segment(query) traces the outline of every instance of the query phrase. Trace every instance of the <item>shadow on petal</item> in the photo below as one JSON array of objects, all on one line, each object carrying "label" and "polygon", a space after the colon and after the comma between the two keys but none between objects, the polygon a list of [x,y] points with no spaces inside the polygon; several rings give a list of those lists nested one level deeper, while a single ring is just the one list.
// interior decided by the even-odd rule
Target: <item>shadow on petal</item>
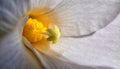
[{"label": "shadow on petal", "polygon": [[42,40],[34,43],[32,43],[34,49],[35,48],[37,50],[50,55],[53,56],[58,56],[56,57],[61,56],[60,54],[52,50],[51,50],[50,46],[50,42],[45,39]]},{"label": "shadow on petal", "polygon": [[115,68],[107,66],[94,66],[90,65],[92,66],[86,65],[79,65],[70,61],[66,59],[62,58],[62,56],[60,57],[55,57],[48,54],[43,53],[39,51],[39,55],[41,55],[40,59],[41,58],[43,59],[40,61],[44,61],[41,63],[45,63],[42,65],[47,69],[115,69]]}]

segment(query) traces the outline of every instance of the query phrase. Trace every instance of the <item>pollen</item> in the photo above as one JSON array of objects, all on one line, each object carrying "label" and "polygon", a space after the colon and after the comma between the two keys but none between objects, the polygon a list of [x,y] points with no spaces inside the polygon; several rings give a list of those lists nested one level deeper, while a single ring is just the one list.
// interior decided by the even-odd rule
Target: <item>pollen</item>
[{"label": "pollen", "polygon": [[46,37],[45,36],[45,35],[41,33],[43,33],[47,31],[47,27],[44,26],[42,22],[41,22],[36,19],[29,18],[24,27],[23,32],[23,36],[24,36],[31,42],[36,42],[41,40]]}]

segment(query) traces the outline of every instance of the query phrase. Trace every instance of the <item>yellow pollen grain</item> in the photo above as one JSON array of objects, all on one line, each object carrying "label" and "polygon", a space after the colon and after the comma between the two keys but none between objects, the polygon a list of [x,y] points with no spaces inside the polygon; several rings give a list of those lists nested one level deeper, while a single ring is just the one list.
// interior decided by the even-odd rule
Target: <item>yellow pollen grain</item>
[{"label": "yellow pollen grain", "polygon": [[23,36],[24,36],[31,42],[36,42],[41,40],[46,36],[44,34],[40,34],[47,31],[47,29],[43,24],[43,23],[38,21],[38,20],[30,18],[29,18],[27,22],[24,27],[23,32]]}]

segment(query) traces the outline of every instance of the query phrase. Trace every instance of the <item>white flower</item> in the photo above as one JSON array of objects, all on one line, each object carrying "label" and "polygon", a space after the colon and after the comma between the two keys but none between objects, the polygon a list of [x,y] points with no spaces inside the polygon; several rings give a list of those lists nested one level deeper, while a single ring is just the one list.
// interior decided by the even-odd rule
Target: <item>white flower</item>
[{"label": "white flower", "polygon": [[[0,3],[0,69],[44,69],[42,68],[53,69],[78,69],[84,67],[86,67],[83,69],[86,69],[97,68],[95,67],[82,66],[69,62],[70,61],[65,61],[62,59],[66,59],[61,56],[61,53],[59,54],[50,49],[49,42],[42,40],[40,42],[34,43],[29,42],[24,36],[23,38],[23,31],[25,24],[30,17],[37,19],[37,20],[42,22],[45,27],[51,27],[51,24],[55,24],[55,30],[53,31],[58,32],[59,30],[57,29],[56,31],[56,25],[61,31],[61,38],[63,38],[63,39],[67,37],[70,38],[77,38],[91,35],[92,34],[98,30],[104,27],[113,19],[112,14],[118,9],[116,8],[113,9],[108,6],[109,5],[105,5],[105,8],[98,8],[99,4],[100,1],[96,1],[96,3],[91,3],[92,2],[91,0],[89,5],[84,5],[90,1],[83,0],[1,0]],[[60,43],[58,39],[59,38],[57,35],[58,44],[55,44],[58,46]],[[109,15],[110,17],[105,16],[105,15]],[[53,49],[56,49],[58,51],[60,50],[55,48]],[[113,11],[109,11],[112,9]],[[52,40],[50,38],[50,41],[52,41]],[[99,5],[102,7],[104,6]],[[67,44],[63,45],[66,46]],[[105,21],[107,22],[102,22]],[[73,41],[75,40],[70,40]],[[77,44],[72,44],[75,45]],[[64,68],[59,68],[62,67]],[[55,42],[57,41],[53,41]]]}]

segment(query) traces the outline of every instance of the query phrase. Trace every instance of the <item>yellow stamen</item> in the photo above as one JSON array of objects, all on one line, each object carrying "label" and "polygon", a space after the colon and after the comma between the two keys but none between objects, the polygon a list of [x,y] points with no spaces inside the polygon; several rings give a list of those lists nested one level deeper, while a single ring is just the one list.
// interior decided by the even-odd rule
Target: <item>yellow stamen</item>
[{"label": "yellow stamen", "polygon": [[25,26],[24,27],[23,32],[23,36],[24,36],[31,42],[36,42],[41,40],[46,36],[44,34],[40,34],[47,31],[47,29],[43,24],[43,23],[38,21],[38,20],[30,18],[29,18]]}]

